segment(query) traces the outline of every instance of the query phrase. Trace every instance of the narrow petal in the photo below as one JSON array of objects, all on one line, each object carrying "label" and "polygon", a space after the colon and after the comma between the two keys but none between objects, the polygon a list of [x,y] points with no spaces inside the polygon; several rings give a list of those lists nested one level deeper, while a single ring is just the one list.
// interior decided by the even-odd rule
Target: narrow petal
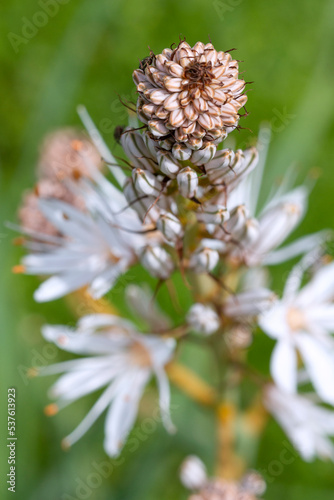
[{"label": "narrow petal", "polygon": [[296,343],[303,359],[311,380],[318,394],[323,400],[323,401],[333,405],[334,403],[334,351],[328,349],[320,344],[318,341],[307,334],[299,334],[296,337]]},{"label": "narrow petal", "polygon": [[290,394],[295,392],[297,387],[297,358],[295,350],[292,344],[287,340],[282,340],[277,343],[274,349],[271,359],[271,373],[277,385],[284,391]]}]

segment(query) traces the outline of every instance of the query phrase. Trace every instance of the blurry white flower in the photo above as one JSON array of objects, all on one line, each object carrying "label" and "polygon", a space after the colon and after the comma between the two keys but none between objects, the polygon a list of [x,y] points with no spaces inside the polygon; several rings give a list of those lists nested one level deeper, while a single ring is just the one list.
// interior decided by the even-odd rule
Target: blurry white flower
[{"label": "blurry white flower", "polygon": [[19,209],[18,215],[21,225],[24,230],[57,236],[57,230],[43,214],[39,207],[39,198],[45,199],[49,198],[61,200],[83,210],[85,202],[68,187],[68,181],[81,176],[90,176],[90,171],[83,158],[84,154],[96,169],[102,169],[103,163],[97,150],[83,132],[68,128],[58,130],[47,135],[43,142],[39,156],[37,174],[38,181],[33,190],[24,193],[23,201]]},{"label": "blurry white flower", "polygon": [[[269,196],[268,201],[259,212],[258,208],[263,174],[269,142],[268,137],[268,128],[260,131],[258,142],[258,149],[261,153],[259,159],[251,160],[251,164],[231,186],[224,170],[223,177],[228,192],[223,190],[216,201],[225,203],[231,214],[238,210],[240,220],[235,220],[231,215],[231,220],[226,223],[225,228],[230,234],[230,243],[227,249],[228,253],[237,260],[244,261],[248,266],[267,265],[277,264],[301,254],[309,252],[323,241],[326,235],[324,231],[304,237],[282,248],[279,248],[302,220],[306,212],[309,190],[303,186],[289,190],[290,176],[286,176],[280,187]],[[233,157],[234,151],[226,150],[225,169],[227,169]],[[226,234],[220,231],[220,238],[227,240]],[[244,213],[239,210],[241,206],[245,207]],[[247,150],[240,153],[246,154]],[[221,150],[218,154],[223,154]]]},{"label": "blurry white flower", "polygon": [[[100,297],[112,287],[120,275],[126,271],[137,259],[136,252],[145,246],[146,242],[144,235],[124,231],[111,224],[104,218],[103,213],[90,214],[84,213],[65,203],[55,200],[40,200],[39,208],[45,216],[62,236],[52,236],[24,231],[34,237],[33,247],[35,251],[26,256],[22,260],[25,274],[52,275],[37,290],[34,295],[35,299],[40,302],[56,299],[82,287],[89,285],[89,293],[96,298]],[[134,220],[127,219],[127,229],[139,230],[142,226],[134,213]]]},{"label": "blurry white flower", "polygon": [[334,332],[334,263],[329,264],[317,271],[309,283],[300,289],[305,267],[302,260],[292,271],[286,283],[282,299],[260,317],[259,325],[271,337],[277,340],[271,360],[271,371],[276,384],[283,390],[290,393],[296,392],[297,382],[298,352],[302,359],[305,367],[316,391],[323,401],[334,404],[334,341],[330,334]]},{"label": "blurry white flower", "polygon": [[104,391],[79,425],[64,441],[64,446],[70,446],[82,437],[104,411],[108,408],[105,424],[105,450],[111,456],[117,456],[122,448],[127,437],[136,420],[138,406],[146,385],[154,374],[157,380],[160,394],[160,406],[163,423],[169,432],[174,430],[169,416],[170,394],[168,381],[164,368],[173,355],[175,344],[174,339],[163,339],[153,335],[144,335],[137,332],[135,326],[130,322],[112,315],[97,314],[84,317],[79,321],[76,330],[63,326],[44,326],[43,331],[44,338],[66,351],[87,356],[82,358],[44,367],[39,372],[42,376],[65,372],[51,388],[51,396],[57,398],[57,403],[52,405],[47,413],[52,414],[83,396],[105,387]]},{"label": "blurry white flower", "polygon": [[223,305],[224,314],[227,316],[232,317],[236,319],[240,318],[257,316],[270,308],[276,300],[276,295],[271,290],[264,288],[254,288],[254,289],[245,291],[228,297],[225,301]]},{"label": "blurry white flower", "polygon": [[209,335],[217,331],[220,326],[220,319],[216,312],[211,306],[199,303],[195,303],[189,310],[187,316],[187,321],[190,326],[197,332],[207,335]]},{"label": "blurry white flower", "polygon": [[191,455],[186,458],[183,462],[180,469],[180,479],[182,483],[187,489],[192,490],[197,490],[201,488],[207,482],[207,477],[206,468],[204,464],[197,456]]},{"label": "blurry white flower", "polygon": [[[308,193],[306,187],[299,187],[283,195],[272,201],[263,209],[258,218],[259,224],[259,228],[257,236],[248,246],[245,252],[246,260],[249,265],[253,266],[261,263],[266,264],[272,264],[277,263],[288,258],[288,253],[280,253],[280,259],[271,252],[281,245],[298,225],[304,216],[306,209],[306,205]],[[299,249],[295,248],[295,252],[301,253],[305,253],[305,240]]]},{"label": "blurry white flower", "polygon": [[40,233],[46,235],[59,236],[59,232],[45,216],[40,208],[39,203],[39,199],[55,199],[60,200],[76,207],[82,210],[84,207],[84,202],[79,196],[75,196],[73,192],[62,182],[58,182],[54,179],[45,178],[40,180],[33,189],[25,193],[20,207],[18,212],[18,216],[21,226],[24,231],[35,233]]},{"label": "blurry white flower", "polygon": [[329,436],[334,436],[334,411],[325,408],[317,404],[309,397],[296,394],[293,395],[283,391],[273,385],[269,385],[265,388],[264,403],[269,412],[272,413],[283,429],[304,460],[309,461],[313,460],[318,457],[322,459],[330,459],[334,461],[334,446]]},{"label": "blurry white flower", "polygon": [[150,290],[148,286],[144,284],[138,285],[130,284],[132,285],[127,286],[125,291],[126,295],[127,303],[134,312],[135,314],[144,319],[150,330],[156,332],[167,329],[170,325],[170,320],[160,309],[154,298],[154,292]]},{"label": "blurry white flower", "polygon": [[[120,275],[124,273],[136,262],[146,246],[162,239],[162,235],[157,231],[153,234],[145,231],[153,226],[143,225],[136,211],[129,206],[124,194],[103,176],[87,156],[82,151],[82,159],[91,178],[80,178],[68,184],[72,190],[84,202],[85,212],[56,199],[40,199],[38,207],[41,212],[57,231],[57,235],[49,235],[26,229],[21,230],[34,240],[26,245],[32,252],[22,260],[22,270],[28,274],[51,275],[49,279],[42,284],[35,293],[35,299],[40,302],[56,299],[87,285],[90,293],[95,299],[102,296],[114,285]],[[116,182],[122,183],[126,178],[123,172],[115,166],[116,162],[86,113],[81,110],[86,125],[96,146],[104,157],[112,166],[110,168]]]}]

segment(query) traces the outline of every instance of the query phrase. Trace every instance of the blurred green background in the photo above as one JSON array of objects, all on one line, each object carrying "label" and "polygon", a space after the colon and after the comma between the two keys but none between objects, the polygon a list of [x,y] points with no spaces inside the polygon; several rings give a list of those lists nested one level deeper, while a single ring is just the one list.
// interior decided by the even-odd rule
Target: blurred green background
[{"label": "blurred green background", "polygon": [[[333,225],[334,61],[334,2],[330,0],[288,0],[274,1],[260,0],[176,1],[60,0],[46,17],[39,14],[46,2],[11,0],[0,5],[1,42],[0,47],[1,131],[0,136],[1,224],[0,229],[1,369],[1,498],[6,498],[6,400],[8,387],[17,387],[17,500],[69,500],[85,498],[101,500],[163,500],[186,499],[188,494],[179,484],[177,471],[182,460],[188,453],[198,453],[213,471],[215,440],[213,421],[209,411],[198,407],[173,388],[173,417],[180,432],[171,438],[157,423],[150,431],[144,432],[140,421],[133,434],[138,443],[138,450],[126,449],[119,462],[109,461],[102,450],[103,418],[67,454],[60,449],[61,438],[72,430],[88,410],[92,400],[88,397],[49,420],[43,412],[51,379],[27,380],[26,373],[29,366],[54,362],[62,357],[41,339],[40,326],[44,323],[73,322],[73,316],[64,301],[40,305],[33,303],[32,294],[38,279],[11,275],[11,267],[18,262],[21,250],[10,245],[14,234],[4,226],[3,221],[15,221],[22,191],[33,185],[38,146],[45,133],[61,126],[80,124],[75,111],[77,104],[84,103],[97,124],[103,129],[107,142],[114,148],[113,127],[126,122],[126,114],[116,95],[133,100],[135,95],[130,73],[148,53],[148,44],[156,54],[179,39],[179,34],[185,35],[189,43],[211,39],[218,50],[238,49],[235,56],[243,61],[241,68],[246,71],[246,80],[253,81],[247,107],[251,114],[241,124],[252,129],[234,133],[237,144],[242,146],[254,141],[262,121],[270,122],[273,130],[264,195],[289,166],[295,165],[302,179],[312,167],[319,167],[321,175],[311,195],[309,214],[296,233],[303,234]],[[278,464],[286,439],[276,423],[271,423],[263,436],[254,466],[263,471],[270,469],[267,500],[325,500],[332,500],[334,495],[334,466],[320,462],[305,464],[298,458],[283,467]],[[197,371],[205,373],[210,362],[207,353],[196,345],[181,354]],[[271,344],[263,340],[251,354],[266,370]],[[276,270],[275,288],[279,289],[290,263]],[[114,469],[111,473],[92,475],[104,460]],[[155,390],[153,386],[146,397],[155,406]],[[123,307],[117,290],[111,297]],[[41,27],[32,28],[31,21]],[[134,280],[141,276],[134,271]]]}]

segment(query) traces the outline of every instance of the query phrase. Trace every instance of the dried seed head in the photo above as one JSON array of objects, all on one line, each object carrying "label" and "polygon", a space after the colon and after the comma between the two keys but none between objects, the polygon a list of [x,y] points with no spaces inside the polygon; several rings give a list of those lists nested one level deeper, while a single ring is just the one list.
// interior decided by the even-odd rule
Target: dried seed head
[{"label": "dried seed head", "polygon": [[85,162],[86,161],[101,169],[103,164],[99,154],[91,142],[82,132],[70,128],[59,130],[50,134],[46,137],[42,145],[38,167],[38,171],[39,177],[54,179],[60,181],[77,175],[82,176],[89,176],[89,170]]},{"label": "dried seed head", "polygon": [[[137,111],[140,120],[147,124],[152,138],[159,139],[161,143],[167,141],[168,149],[173,145],[173,153],[177,159],[182,159],[180,154],[191,156],[192,151],[206,150],[204,154],[198,154],[194,161],[199,164],[211,159],[215,153],[215,146],[225,138],[228,132],[237,127],[239,119],[239,109],[245,105],[247,98],[244,93],[245,82],[239,78],[238,62],[227,52],[217,52],[211,43],[205,45],[199,41],[192,48],[186,41],[181,41],[175,49],[166,49],[156,57],[152,53],[140,63],[140,68],[134,71],[133,76],[139,96],[137,104]],[[183,151],[176,147],[177,143],[183,145]]]}]

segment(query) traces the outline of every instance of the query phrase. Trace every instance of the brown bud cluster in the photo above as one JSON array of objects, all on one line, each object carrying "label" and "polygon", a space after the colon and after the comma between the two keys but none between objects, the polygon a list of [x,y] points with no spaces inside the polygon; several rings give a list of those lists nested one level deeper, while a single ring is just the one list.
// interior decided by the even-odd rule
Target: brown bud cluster
[{"label": "brown bud cluster", "polygon": [[239,74],[238,63],[228,52],[216,51],[211,43],[205,44],[198,42],[192,47],[183,40],[175,49],[165,49],[160,55],[152,55],[141,62],[140,69],[134,71],[133,76],[139,96],[137,106],[138,118],[147,125],[151,136],[164,149],[172,150],[177,159],[190,158],[192,151],[217,145],[225,138],[228,132],[236,128],[240,119],[239,111],[246,103],[247,97],[244,93],[245,81],[238,78]]}]

